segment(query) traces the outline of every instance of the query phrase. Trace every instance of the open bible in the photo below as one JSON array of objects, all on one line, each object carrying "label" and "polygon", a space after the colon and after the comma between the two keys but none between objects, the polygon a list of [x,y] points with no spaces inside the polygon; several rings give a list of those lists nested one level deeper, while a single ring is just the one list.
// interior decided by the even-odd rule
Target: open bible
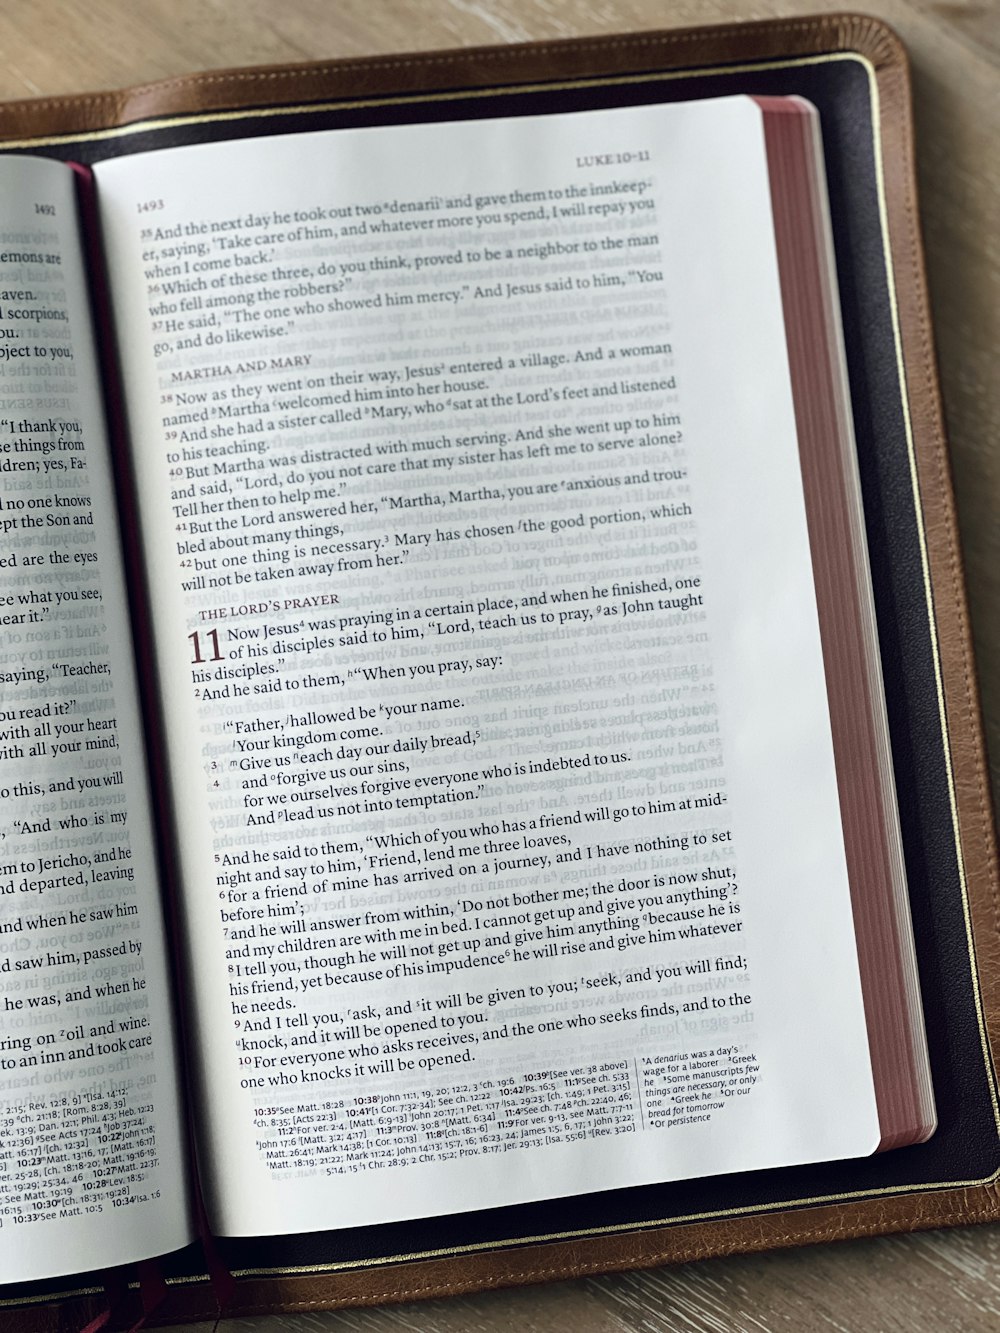
[{"label": "open bible", "polygon": [[695,101],[322,129],[93,154],[89,167],[14,155],[0,159],[0,559],[3,613],[0,887],[0,1118],[6,1124],[0,1282],[22,1285],[162,1258],[216,1237],[231,1269],[369,1263],[414,1225],[504,1227],[504,1216],[585,1196],[595,1213],[663,1184],[815,1168],[930,1139],[935,1125],[856,446],[818,115],[802,98],[730,96]]}]

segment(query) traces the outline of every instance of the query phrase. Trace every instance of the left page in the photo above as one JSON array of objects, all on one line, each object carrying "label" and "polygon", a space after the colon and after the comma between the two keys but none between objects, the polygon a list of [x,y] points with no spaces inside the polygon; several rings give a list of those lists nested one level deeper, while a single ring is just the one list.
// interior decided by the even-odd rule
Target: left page
[{"label": "left page", "polygon": [[22,1282],[126,1263],[179,1248],[190,1240],[184,1148],[163,927],[122,562],[71,170],[60,163],[7,158],[0,163],[0,732],[0,1159],[0,1283]]}]

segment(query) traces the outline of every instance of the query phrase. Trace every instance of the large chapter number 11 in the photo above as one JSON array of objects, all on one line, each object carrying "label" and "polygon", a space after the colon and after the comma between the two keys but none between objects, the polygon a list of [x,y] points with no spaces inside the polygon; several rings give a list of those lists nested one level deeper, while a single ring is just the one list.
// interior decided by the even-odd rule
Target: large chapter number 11
[{"label": "large chapter number 11", "polygon": [[192,664],[200,664],[206,661],[223,661],[223,655],[220,650],[218,632],[217,628],[207,632],[206,638],[211,642],[212,655],[207,659],[203,656],[201,634],[196,631],[188,636],[193,646],[194,655],[192,659]]}]

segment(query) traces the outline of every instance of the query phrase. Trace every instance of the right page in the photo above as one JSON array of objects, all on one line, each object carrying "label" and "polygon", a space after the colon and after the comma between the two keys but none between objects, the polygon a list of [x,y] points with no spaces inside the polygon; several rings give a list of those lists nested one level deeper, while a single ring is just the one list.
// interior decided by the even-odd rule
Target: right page
[{"label": "right page", "polygon": [[359,130],[185,148],[107,162],[96,169],[130,417],[180,847],[212,1218],[223,1235],[274,1234],[410,1218],[655,1181],[866,1154],[879,1143],[792,408],[760,108],[738,99],[573,115]]}]

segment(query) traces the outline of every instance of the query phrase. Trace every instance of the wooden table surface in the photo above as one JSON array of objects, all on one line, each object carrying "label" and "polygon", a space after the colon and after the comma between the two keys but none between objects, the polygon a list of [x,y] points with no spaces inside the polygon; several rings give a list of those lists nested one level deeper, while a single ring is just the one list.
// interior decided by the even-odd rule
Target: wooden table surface
[{"label": "wooden table surface", "polygon": [[[913,60],[922,213],[958,502],[995,788],[1000,770],[1000,425],[1000,0],[722,0],[300,0],[63,0],[3,0],[0,4],[0,99],[119,87],[200,69],[668,27],[861,7],[889,21],[905,41]],[[386,1309],[225,1320],[218,1333],[330,1333],[334,1330],[419,1330],[423,1333],[738,1333],[895,1333],[987,1333],[1000,1329],[1000,1227],[981,1227],[826,1246]]]}]

